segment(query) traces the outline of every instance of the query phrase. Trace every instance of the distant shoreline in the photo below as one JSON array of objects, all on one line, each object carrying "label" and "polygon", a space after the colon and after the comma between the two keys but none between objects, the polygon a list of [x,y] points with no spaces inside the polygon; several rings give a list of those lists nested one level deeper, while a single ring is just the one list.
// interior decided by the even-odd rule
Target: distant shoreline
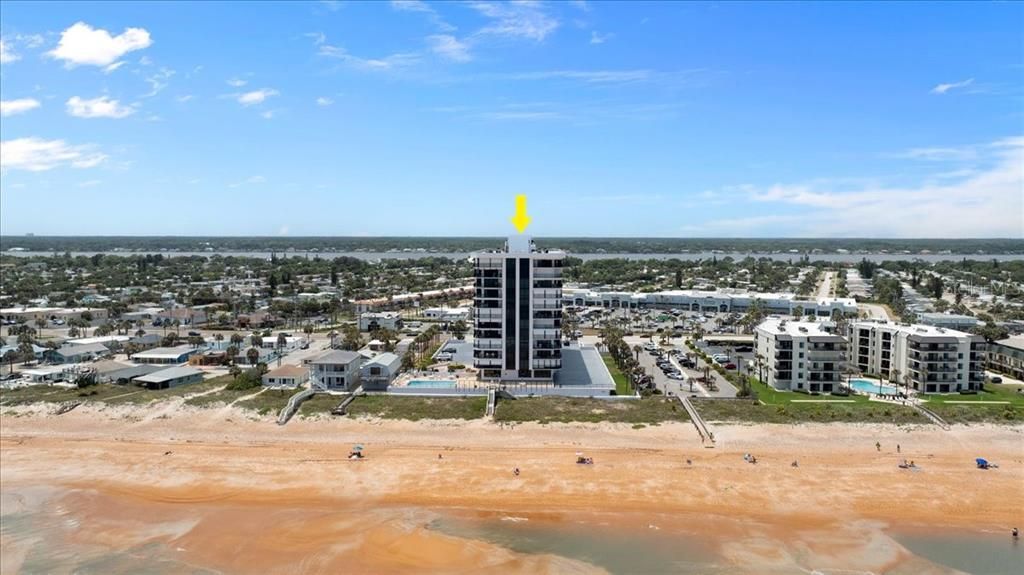
[{"label": "distant shoreline", "polygon": [[[863,256],[883,256],[894,259],[931,258],[959,259],[963,257],[1024,257],[1024,238],[960,239],[780,238],[641,238],[555,237],[535,236],[539,248],[564,250],[575,256],[615,257],[624,256],[699,258],[760,256],[777,258],[826,257],[859,258]],[[0,235],[0,252],[7,254],[28,253],[138,254],[159,253],[182,255],[300,253],[361,257],[367,255],[394,257],[463,256],[475,251],[501,248],[504,237],[304,237],[128,236],[20,236]]]},{"label": "distant shoreline", "polygon": [[[932,263],[944,261],[977,260],[992,260],[1007,261],[1024,260],[1024,253],[974,254],[952,254],[840,253],[705,252],[689,253],[599,253],[569,252],[570,256],[585,260],[617,259],[640,260],[662,260],[675,259],[690,261],[729,257],[740,260],[750,257],[757,259],[766,258],[778,261],[797,260],[806,257],[810,262],[821,261],[847,263],[855,263],[865,259],[875,262],[892,261],[922,261]],[[203,251],[153,250],[64,251],[55,250],[51,251],[2,251],[0,256],[25,257],[53,257],[69,253],[72,257],[101,255],[119,257],[158,255],[165,257],[229,257],[269,259],[273,256],[279,257],[322,258],[329,259],[348,257],[369,261],[407,259],[444,258],[455,260],[468,258],[472,252],[405,251],[331,251],[309,250],[225,250]]]}]

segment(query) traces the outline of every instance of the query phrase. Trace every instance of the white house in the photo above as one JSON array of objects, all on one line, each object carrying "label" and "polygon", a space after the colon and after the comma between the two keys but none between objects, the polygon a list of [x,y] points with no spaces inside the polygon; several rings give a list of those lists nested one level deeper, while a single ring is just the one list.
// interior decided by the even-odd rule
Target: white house
[{"label": "white house", "polygon": [[309,369],[303,367],[292,365],[282,365],[282,366],[272,370],[263,375],[262,380],[263,385],[277,387],[297,387],[303,384],[309,380]]},{"label": "white house", "polygon": [[314,389],[346,390],[353,389],[359,380],[359,368],[364,360],[363,356],[355,352],[338,350],[334,350],[317,357],[309,361],[311,382]]}]

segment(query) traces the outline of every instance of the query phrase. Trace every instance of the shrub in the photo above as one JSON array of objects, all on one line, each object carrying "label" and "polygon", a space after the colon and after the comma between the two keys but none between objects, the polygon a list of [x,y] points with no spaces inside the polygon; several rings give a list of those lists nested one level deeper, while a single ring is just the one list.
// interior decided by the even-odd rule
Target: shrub
[{"label": "shrub", "polygon": [[261,377],[257,370],[251,369],[243,372],[230,383],[226,387],[227,390],[236,391],[240,391],[257,388],[261,386]]}]

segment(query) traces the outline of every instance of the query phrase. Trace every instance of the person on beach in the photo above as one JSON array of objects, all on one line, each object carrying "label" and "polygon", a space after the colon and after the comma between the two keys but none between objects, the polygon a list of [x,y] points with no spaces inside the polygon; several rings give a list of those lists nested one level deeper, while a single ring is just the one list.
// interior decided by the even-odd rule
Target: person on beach
[{"label": "person on beach", "polygon": [[1018,539],[1019,537],[1019,531],[1017,527],[1013,527],[1011,534],[1013,539]]},{"label": "person on beach", "polygon": [[900,453],[901,451],[901,449],[900,444],[897,444],[897,453]]},{"label": "person on beach", "polygon": [[514,476],[518,477],[520,474],[520,469],[517,467],[515,467],[513,472],[514,474]]},{"label": "person on beach", "polygon": [[876,440],[876,450],[880,452],[881,448],[880,442],[877,442]]}]

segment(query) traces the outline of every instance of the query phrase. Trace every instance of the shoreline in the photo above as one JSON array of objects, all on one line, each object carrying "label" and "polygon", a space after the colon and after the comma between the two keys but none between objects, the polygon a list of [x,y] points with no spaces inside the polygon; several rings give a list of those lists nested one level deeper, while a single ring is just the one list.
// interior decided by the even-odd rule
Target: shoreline
[{"label": "shoreline", "polygon": [[[704,449],[691,423],[668,423],[636,430],[627,424],[520,424],[504,427],[484,421],[402,421],[371,419],[298,419],[283,427],[235,408],[167,411],[146,419],[137,416],[138,408],[85,406],[61,416],[31,415],[0,417],[0,475],[5,499],[40,485],[55,490],[80,521],[103,526],[98,534],[78,536],[83,544],[113,547],[140,541],[117,523],[127,518],[148,517],[138,529],[146,541],[164,541],[188,550],[198,564],[246,572],[224,548],[223,528],[267,517],[283,517],[288,540],[321,537],[323,531],[352,536],[371,516],[374,534],[351,549],[336,549],[321,559],[329,566],[350,565],[355,553],[367,572],[406,572],[421,559],[441,572],[490,565],[491,558],[502,557],[508,572],[588,572],[590,568],[566,557],[517,553],[493,543],[457,537],[425,527],[429,522],[463,520],[489,534],[495,524],[520,525],[574,534],[573,525],[592,525],[584,531],[595,534],[601,522],[707,542],[725,561],[767,561],[795,536],[817,561],[857,562],[850,545],[871,557],[871,567],[912,560],[903,550],[896,554],[889,532],[940,529],[998,533],[1024,522],[1023,512],[1010,503],[1024,499],[1024,427],[983,425],[940,430],[933,426],[873,424],[715,425],[718,447]],[[279,567],[297,557],[290,551],[250,549],[250,554]],[[401,547],[409,565],[370,550],[377,538]],[[356,442],[365,446],[368,459],[352,463],[344,457]],[[972,458],[983,455],[1001,466],[995,470],[975,470]],[[895,467],[901,458],[914,459],[922,471],[913,473]],[[772,545],[738,546],[731,539],[769,539]],[[595,459],[593,467],[574,464],[577,450]],[[791,550],[782,564],[789,565],[803,556]],[[742,460],[749,451],[759,457],[756,466]],[[693,530],[693,525],[711,525],[713,533]],[[452,555],[451,563],[434,552],[439,548]],[[266,528],[272,532],[285,527],[269,521]]]}]

